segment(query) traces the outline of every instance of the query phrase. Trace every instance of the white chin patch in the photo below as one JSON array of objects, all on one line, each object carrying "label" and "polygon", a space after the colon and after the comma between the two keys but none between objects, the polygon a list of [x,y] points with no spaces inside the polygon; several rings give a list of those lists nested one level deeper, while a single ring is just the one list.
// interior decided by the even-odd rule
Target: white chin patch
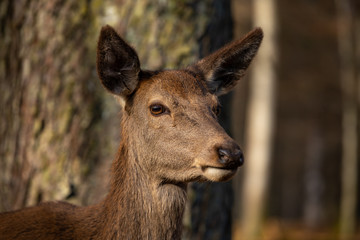
[{"label": "white chin patch", "polygon": [[225,181],[229,180],[232,176],[234,176],[237,170],[237,169],[232,170],[228,169],[223,169],[210,167],[206,167],[204,170],[204,175],[208,180],[213,181]]}]

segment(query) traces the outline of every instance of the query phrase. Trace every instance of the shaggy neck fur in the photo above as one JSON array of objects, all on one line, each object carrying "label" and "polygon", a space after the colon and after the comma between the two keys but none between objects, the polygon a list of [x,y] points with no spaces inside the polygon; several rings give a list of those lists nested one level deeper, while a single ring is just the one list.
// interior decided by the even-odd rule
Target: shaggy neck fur
[{"label": "shaggy neck fur", "polygon": [[102,219],[106,219],[102,228],[102,232],[99,228],[97,232],[105,239],[181,239],[182,218],[186,202],[186,184],[180,185],[167,184],[149,178],[149,176],[143,172],[137,161],[137,155],[125,144],[126,140],[120,144],[118,157],[114,162],[112,168],[112,179],[109,193],[102,204]]}]

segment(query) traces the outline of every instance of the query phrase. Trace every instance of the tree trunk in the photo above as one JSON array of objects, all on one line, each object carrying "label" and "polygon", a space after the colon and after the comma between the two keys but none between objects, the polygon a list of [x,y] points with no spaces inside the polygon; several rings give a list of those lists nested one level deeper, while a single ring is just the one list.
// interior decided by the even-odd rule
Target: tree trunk
[{"label": "tree trunk", "polygon": [[185,1],[170,0],[166,1],[140,0],[136,1],[130,0],[117,0],[113,1],[107,0],[104,20],[103,24],[112,24],[137,51],[143,68],[153,69],[185,67],[195,61],[198,57],[199,46],[197,40],[203,34],[205,26],[208,21],[209,7],[209,0],[203,1],[197,1],[193,0]]},{"label": "tree trunk", "polygon": [[92,174],[99,161],[106,139],[101,139],[101,131],[99,121],[102,115],[100,96],[96,89],[100,89],[95,70],[95,53],[97,28],[92,11],[91,1],[65,0],[41,0],[37,1],[29,0],[17,1],[5,0],[0,2],[0,88],[3,93],[0,97],[0,135],[1,139],[0,150],[0,186],[1,190],[0,211],[13,210],[42,201],[71,199],[77,203],[88,203],[95,200],[88,195],[93,184],[87,182],[87,177]]},{"label": "tree trunk", "polygon": [[277,49],[276,46],[276,24],[275,1],[256,0],[253,5],[254,13],[254,25],[263,27],[264,34],[264,40],[259,52],[252,67],[252,74],[250,82],[250,96],[248,106],[246,134],[246,164],[244,180],[243,203],[243,222],[243,240],[259,239],[263,220],[266,197],[266,190],[269,173],[269,168],[272,151],[273,132],[275,107],[275,82],[276,74],[275,70]]},{"label": "tree trunk", "polygon": [[341,239],[349,239],[355,233],[356,225],[356,213],[357,191],[357,157],[358,135],[357,126],[358,122],[357,107],[357,93],[356,72],[355,63],[356,55],[354,37],[355,30],[354,23],[354,8],[348,0],[335,0],[338,17],[338,37],[340,64],[340,80],[342,88],[343,106],[342,129],[343,133],[342,138],[342,186],[340,212],[340,235]]},{"label": "tree trunk", "polygon": [[[195,183],[191,185],[195,195],[191,207],[192,213],[191,220],[192,226],[191,239],[217,239],[222,240],[231,239],[232,233],[232,219],[233,191],[231,181],[224,183]],[[204,33],[200,39],[200,58],[209,54],[232,40],[233,36],[233,27],[231,15],[231,1],[213,0],[211,7],[211,14]],[[224,129],[229,133],[231,128],[231,103],[232,93],[220,98],[222,108],[219,120]]]}]

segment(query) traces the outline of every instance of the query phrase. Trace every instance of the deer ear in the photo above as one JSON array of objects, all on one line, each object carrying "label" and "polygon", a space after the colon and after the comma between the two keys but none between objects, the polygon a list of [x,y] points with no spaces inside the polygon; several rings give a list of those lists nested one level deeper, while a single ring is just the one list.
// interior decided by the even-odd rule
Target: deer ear
[{"label": "deer ear", "polygon": [[243,39],[232,42],[196,63],[194,67],[201,71],[205,77],[206,83],[210,92],[219,96],[226,93],[232,89],[240,78],[242,78],[251,62],[258,50],[263,37],[263,33],[261,29],[257,28],[246,35]]},{"label": "deer ear", "polygon": [[134,91],[138,84],[139,80],[140,64],[138,56],[134,49],[127,44],[116,32],[113,28],[107,25],[107,26],[102,27],[97,48],[97,69],[99,77],[104,87],[112,93],[124,97],[129,96]]}]

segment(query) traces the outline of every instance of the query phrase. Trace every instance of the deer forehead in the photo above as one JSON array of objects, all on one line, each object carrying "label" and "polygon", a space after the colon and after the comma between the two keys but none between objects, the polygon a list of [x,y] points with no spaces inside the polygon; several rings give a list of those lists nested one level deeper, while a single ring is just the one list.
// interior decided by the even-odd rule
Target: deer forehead
[{"label": "deer forehead", "polygon": [[203,105],[214,106],[218,104],[218,100],[215,95],[210,93],[206,87],[204,80],[201,79],[201,76],[182,70],[167,70],[159,73],[147,80],[140,84],[139,91],[140,99],[150,102],[154,102],[158,101],[166,103],[170,103],[176,105],[183,103],[188,104],[194,104]]}]

